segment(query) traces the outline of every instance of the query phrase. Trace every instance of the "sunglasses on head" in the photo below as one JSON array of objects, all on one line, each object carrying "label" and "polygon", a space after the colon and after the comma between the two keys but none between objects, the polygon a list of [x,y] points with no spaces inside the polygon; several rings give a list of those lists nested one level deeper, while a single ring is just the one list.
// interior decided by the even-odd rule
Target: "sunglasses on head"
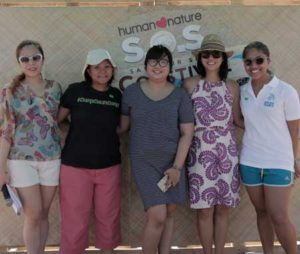
[{"label": "sunglasses on head", "polygon": [[31,59],[34,62],[38,62],[42,60],[43,58],[42,54],[38,53],[39,54],[36,54],[32,56],[20,56],[18,59],[20,63],[28,63]]},{"label": "sunglasses on head", "polygon": [[220,58],[222,56],[222,52],[220,51],[215,50],[211,51],[205,51],[201,52],[201,57],[206,59],[210,57],[211,56],[214,58]]},{"label": "sunglasses on head", "polygon": [[169,61],[166,59],[149,59],[148,62],[149,65],[153,67],[154,67],[158,65],[161,67],[167,67],[165,66],[169,65]]},{"label": "sunglasses on head", "polygon": [[244,63],[246,66],[250,66],[254,63],[256,63],[256,65],[260,65],[264,63],[265,59],[262,57],[258,57],[254,59],[246,59],[245,58]]}]

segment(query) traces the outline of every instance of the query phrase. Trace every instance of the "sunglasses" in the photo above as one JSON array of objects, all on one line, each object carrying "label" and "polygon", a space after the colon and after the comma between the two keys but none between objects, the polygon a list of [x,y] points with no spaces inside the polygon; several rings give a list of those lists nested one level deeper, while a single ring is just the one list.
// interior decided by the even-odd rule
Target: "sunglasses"
[{"label": "sunglasses", "polygon": [[169,65],[169,61],[166,59],[157,59],[159,60],[155,59],[150,59],[149,58],[148,63],[151,67],[154,67],[158,65],[161,67],[167,67],[165,66]]},{"label": "sunglasses", "polygon": [[31,60],[34,62],[38,62],[42,60],[43,58],[42,54],[38,53],[39,54],[36,54],[32,56],[20,56],[18,59],[20,63],[29,63],[30,59]]},{"label": "sunglasses", "polygon": [[245,58],[244,63],[246,66],[251,66],[254,62],[256,65],[260,65],[264,63],[265,59],[266,58],[260,57],[258,57],[254,59],[246,59]]},{"label": "sunglasses", "polygon": [[212,50],[214,51],[205,51],[201,52],[201,57],[205,59],[207,59],[211,56],[214,58],[220,58],[222,56],[222,52],[220,51]]}]

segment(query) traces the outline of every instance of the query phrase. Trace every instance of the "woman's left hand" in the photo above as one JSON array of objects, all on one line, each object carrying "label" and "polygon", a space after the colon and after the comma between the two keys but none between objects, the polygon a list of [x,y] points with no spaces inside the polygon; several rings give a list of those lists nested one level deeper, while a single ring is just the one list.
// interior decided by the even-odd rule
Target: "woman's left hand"
[{"label": "woman's left hand", "polygon": [[165,171],[165,175],[168,175],[167,186],[173,186],[173,187],[177,185],[180,179],[180,170],[173,168],[169,168],[169,169]]},{"label": "woman's left hand", "polygon": [[294,170],[295,168],[294,177],[296,179],[300,177],[300,165],[296,163],[295,162]]}]

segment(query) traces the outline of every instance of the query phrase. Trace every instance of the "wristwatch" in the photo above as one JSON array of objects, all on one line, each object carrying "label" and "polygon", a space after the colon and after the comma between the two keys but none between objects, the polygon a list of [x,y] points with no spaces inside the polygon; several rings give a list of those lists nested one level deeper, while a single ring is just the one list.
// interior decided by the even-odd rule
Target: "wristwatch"
[{"label": "wristwatch", "polygon": [[170,168],[177,169],[175,170],[181,171],[181,167],[180,169],[177,165],[174,165]]}]

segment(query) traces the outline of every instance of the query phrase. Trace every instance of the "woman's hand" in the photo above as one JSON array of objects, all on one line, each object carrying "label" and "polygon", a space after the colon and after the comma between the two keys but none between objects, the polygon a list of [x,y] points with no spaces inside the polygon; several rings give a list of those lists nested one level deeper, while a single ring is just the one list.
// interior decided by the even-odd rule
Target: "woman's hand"
[{"label": "woman's hand", "polygon": [[165,175],[168,175],[168,179],[166,184],[167,186],[171,186],[175,187],[178,183],[180,179],[180,173],[181,173],[179,169],[176,169],[172,167],[165,171]]},{"label": "woman's hand", "polygon": [[6,169],[7,168],[1,168],[0,171],[0,187],[1,189],[4,184],[8,184],[9,182],[8,176],[6,172],[5,173]]},{"label": "woman's hand", "polygon": [[10,144],[5,138],[1,137],[0,138],[0,186],[2,189],[3,184],[10,182],[7,174],[7,159],[10,149]]},{"label": "woman's hand", "polygon": [[295,180],[296,179],[300,177],[300,165],[296,163],[295,162],[294,168],[295,170],[294,175]]},{"label": "woman's hand", "polygon": [[117,134],[120,135],[124,134],[125,132],[129,130],[130,124],[130,117],[126,115],[121,115],[120,119],[120,123],[118,127],[117,128]]}]

